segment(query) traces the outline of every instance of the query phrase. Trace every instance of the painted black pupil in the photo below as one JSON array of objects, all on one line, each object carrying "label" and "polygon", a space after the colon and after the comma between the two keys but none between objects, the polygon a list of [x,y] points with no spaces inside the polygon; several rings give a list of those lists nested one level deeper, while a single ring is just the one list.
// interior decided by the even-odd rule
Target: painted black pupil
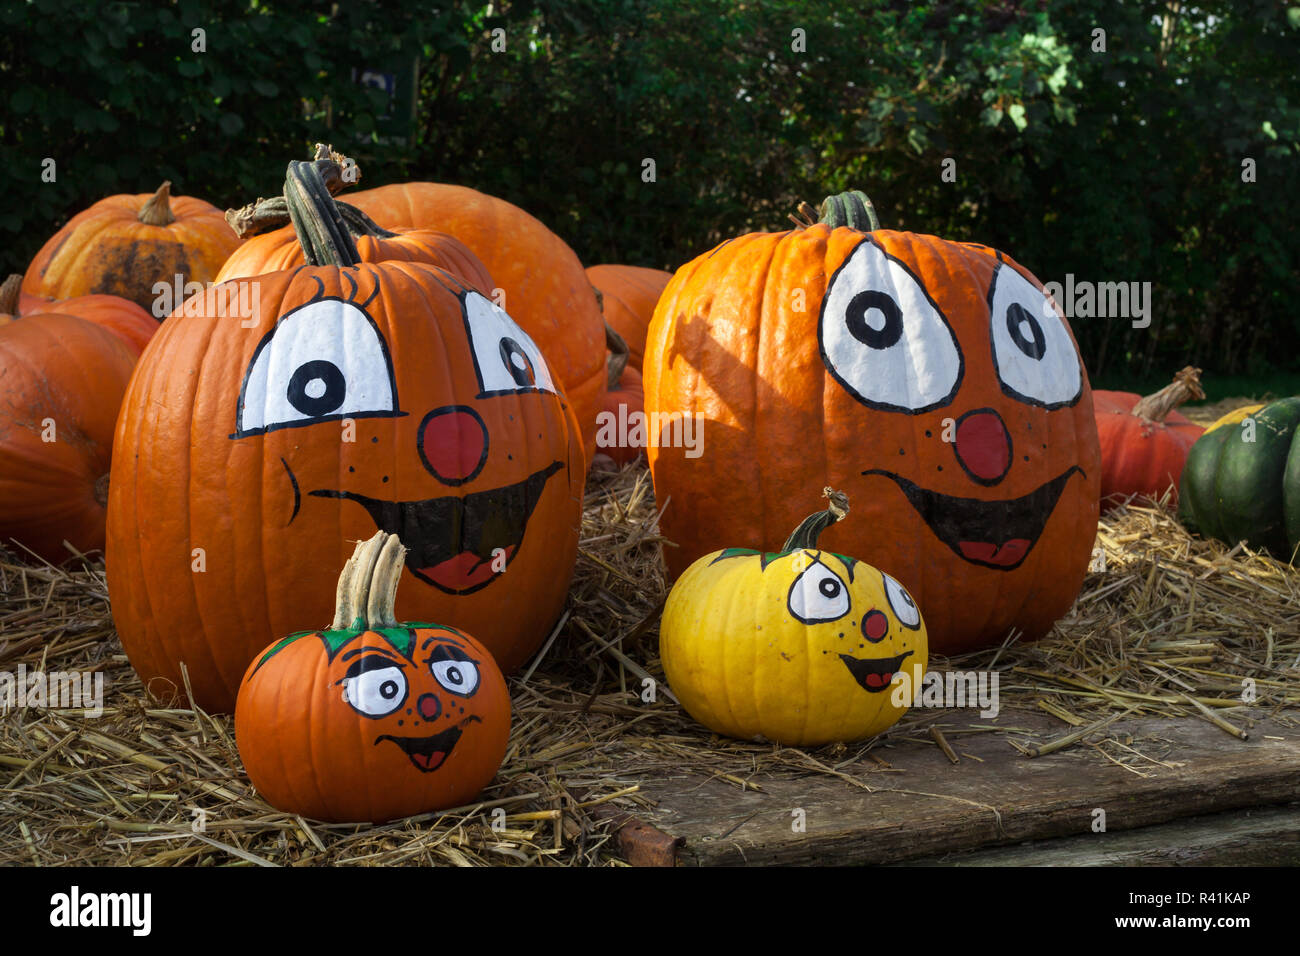
[{"label": "painted black pupil", "polygon": [[511,337],[505,337],[500,340],[499,348],[503,363],[518,386],[525,387],[533,387],[536,381],[532,365],[521,345]]},{"label": "painted black pupil", "polygon": [[297,410],[307,416],[318,417],[333,411],[343,404],[346,394],[346,381],[341,370],[331,362],[323,360],[314,360],[299,366],[290,379],[287,390],[288,401]]},{"label": "painted black pupil", "polygon": [[[858,293],[850,302],[846,311],[846,324],[851,335],[872,349],[886,349],[897,343],[901,337],[903,329],[902,312],[896,301],[885,292],[870,290]],[[873,318],[878,324],[883,317],[883,322],[878,329],[868,322],[868,315],[874,311],[879,314]]]},{"label": "painted black pupil", "polygon": [[[1045,338],[1041,325],[1029,310],[1016,303],[1012,303],[1007,309],[1006,322],[1008,332],[1016,346],[1027,356],[1035,360],[1040,360],[1046,352]],[[1027,337],[1024,330],[1026,326],[1031,334]]]},{"label": "painted black pupil", "polygon": [[831,599],[837,597],[840,592],[841,587],[839,582],[832,578],[825,578],[819,584],[819,590],[824,597]]},{"label": "painted black pupil", "polygon": [[386,699],[391,699],[397,696],[399,689],[397,683],[391,679],[382,683],[380,690],[380,695]]},{"label": "painted black pupil", "polygon": [[465,681],[461,672],[456,666],[452,666],[446,669],[445,676],[450,683],[461,684]]}]

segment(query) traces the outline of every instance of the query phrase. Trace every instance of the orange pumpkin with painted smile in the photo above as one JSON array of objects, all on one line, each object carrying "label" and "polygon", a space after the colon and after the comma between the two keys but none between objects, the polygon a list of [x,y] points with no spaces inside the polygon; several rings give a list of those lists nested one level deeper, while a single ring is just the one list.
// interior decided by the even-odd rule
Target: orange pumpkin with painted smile
[{"label": "orange pumpkin with painted smile", "polygon": [[162,327],[136,368],[118,424],[109,502],[107,568],[114,617],[124,648],[141,676],[161,695],[182,689],[181,664],[186,666],[196,702],[209,710],[229,711],[244,670],[257,650],[306,621],[329,619],[333,574],[356,542],[380,530],[402,535],[409,578],[397,600],[400,619],[447,623],[477,635],[509,672],[537,648],[562,608],[576,556],[585,465],[577,422],[538,348],[504,311],[455,276],[424,263],[361,263],[335,249],[335,262],[223,283],[188,301]]},{"label": "orange pumpkin with painted smile", "polygon": [[245,769],[261,796],[279,809],[317,819],[342,822],[379,822],[468,803],[494,777],[505,754],[510,728],[510,701],[505,682],[490,653],[472,636],[456,628],[426,623],[398,623],[392,611],[404,550],[398,537],[381,531],[358,545],[340,577],[334,622],[329,629],[293,634],[264,649],[250,664],[239,691],[235,720],[236,739]]},{"label": "orange pumpkin with painted smile", "polygon": [[[664,550],[674,575],[721,542],[772,551],[801,516],[800,491],[812,483],[845,489],[863,518],[825,533],[826,549],[861,556],[896,577],[925,609],[932,649],[949,654],[1002,642],[1013,628],[1027,640],[1043,636],[1074,601],[1086,570],[1097,527],[1100,456],[1089,383],[1067,322],[1034,277],[1006,255],[984,246],[880,228],[861,193],[827,200],[821,222],[783,233],[756,233],[732,239],[681,268],[661,298],[650,330],[645,367],[646,408],[651,427],[649,455],[658,500],[672,499],[661,520],[662,533],[681,547]],[[693,457],[672,444],[662,425],[685,415],[694,415],[704,441]]]}]

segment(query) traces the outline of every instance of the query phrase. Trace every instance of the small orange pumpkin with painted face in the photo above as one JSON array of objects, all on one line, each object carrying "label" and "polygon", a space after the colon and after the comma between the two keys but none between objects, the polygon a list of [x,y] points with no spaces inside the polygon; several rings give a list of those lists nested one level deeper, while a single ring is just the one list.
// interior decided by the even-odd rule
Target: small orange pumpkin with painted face
[{"label": "small orange pumpkin with painted face", "polygon": [[406,552],[397,536],[380,531],[357,547],[340,577],[335,618],[331,629],[293,634],[256,656],[242,682],[235,714],[236,740],[249,777],[263,798],[281,810],[332,822],[380,822],[468,803],[493,778],[506,751],[510,722],[510,701],[504,680],[489,652],[473,637],[457,629],[434,624],[396,622],[392,605]]}]

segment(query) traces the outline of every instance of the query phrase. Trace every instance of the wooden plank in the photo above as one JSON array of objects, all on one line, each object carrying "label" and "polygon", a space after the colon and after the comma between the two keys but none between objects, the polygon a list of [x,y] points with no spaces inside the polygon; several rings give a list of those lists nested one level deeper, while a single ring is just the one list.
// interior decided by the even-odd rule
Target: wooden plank
[{"label": "wooden plank", "polygon": [[1300,803],[1278,807],[1250,808],[1191,818],[1137,829],[1036,841],[1009,847],[995,847],[888,865],[899,866],[1300,866]]},{"label": "wooden plank", "polygon": [[[683,864],[708,865],[765,864],[879,864],[932,857],[974,848],[1093,833],[1097,810],[1104,811],[1106,832],[1129,830],[1190,816],[1300,800],[1300,732],[1282,725],[1258,708],[1233,713],[1233,723],[1251,727],[1250,740],[1241,741],[1199,718],[1168,720],[1150,718],[1117,720],[1107,732],[1132,735],[1134,747],[1169,764],[1140,763],[1145,778],[1116,765],[1083,743],[1030,760],[1013,748],[1003,733],[955,734],[953,729],[986,725],[972,711],[943,715],[943,727],[958,754],[970,754],[954,766],[934,744],[899,741],[872,751],[893,765],[885,771],[866,759],[841,769],[851,780],[815,773],[794,776],[764,775],[755,779],[762,793],[690,774],[644,780],[641,792],[657,802],[656,810],[638,814],[648,823],[684,841],[677,860]],[[994,724],[1036,731],[1038,737],[1022,736],[1026,744],[1043,743],[1071,730],[1058,720],[1036,712],[1004,710]],[[801,818],[805,832],[794,830]]]}]

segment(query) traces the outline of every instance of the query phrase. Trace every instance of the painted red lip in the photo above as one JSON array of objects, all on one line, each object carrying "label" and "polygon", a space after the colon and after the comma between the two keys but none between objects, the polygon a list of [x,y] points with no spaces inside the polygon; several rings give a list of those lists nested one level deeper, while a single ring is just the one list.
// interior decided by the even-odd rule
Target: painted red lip
[{"label": "painted red lip", "polygon": [[512,559],[517,546],[512,544],[500,549],[503,553],[497,558],[483,558],[471,552],[465,551],[432,566],[411,569],[416,575],[433,583],[443,590],[461,593],[483,586]]},{"label": "painted red lip", "polygon": [[963,557],[972,562],[1003,567],[1013,567],[1022,562],[1034,541],[1023,538],[1015,538],[998,545],[985,542],[976,542],[960,541],[958,546]]}]

